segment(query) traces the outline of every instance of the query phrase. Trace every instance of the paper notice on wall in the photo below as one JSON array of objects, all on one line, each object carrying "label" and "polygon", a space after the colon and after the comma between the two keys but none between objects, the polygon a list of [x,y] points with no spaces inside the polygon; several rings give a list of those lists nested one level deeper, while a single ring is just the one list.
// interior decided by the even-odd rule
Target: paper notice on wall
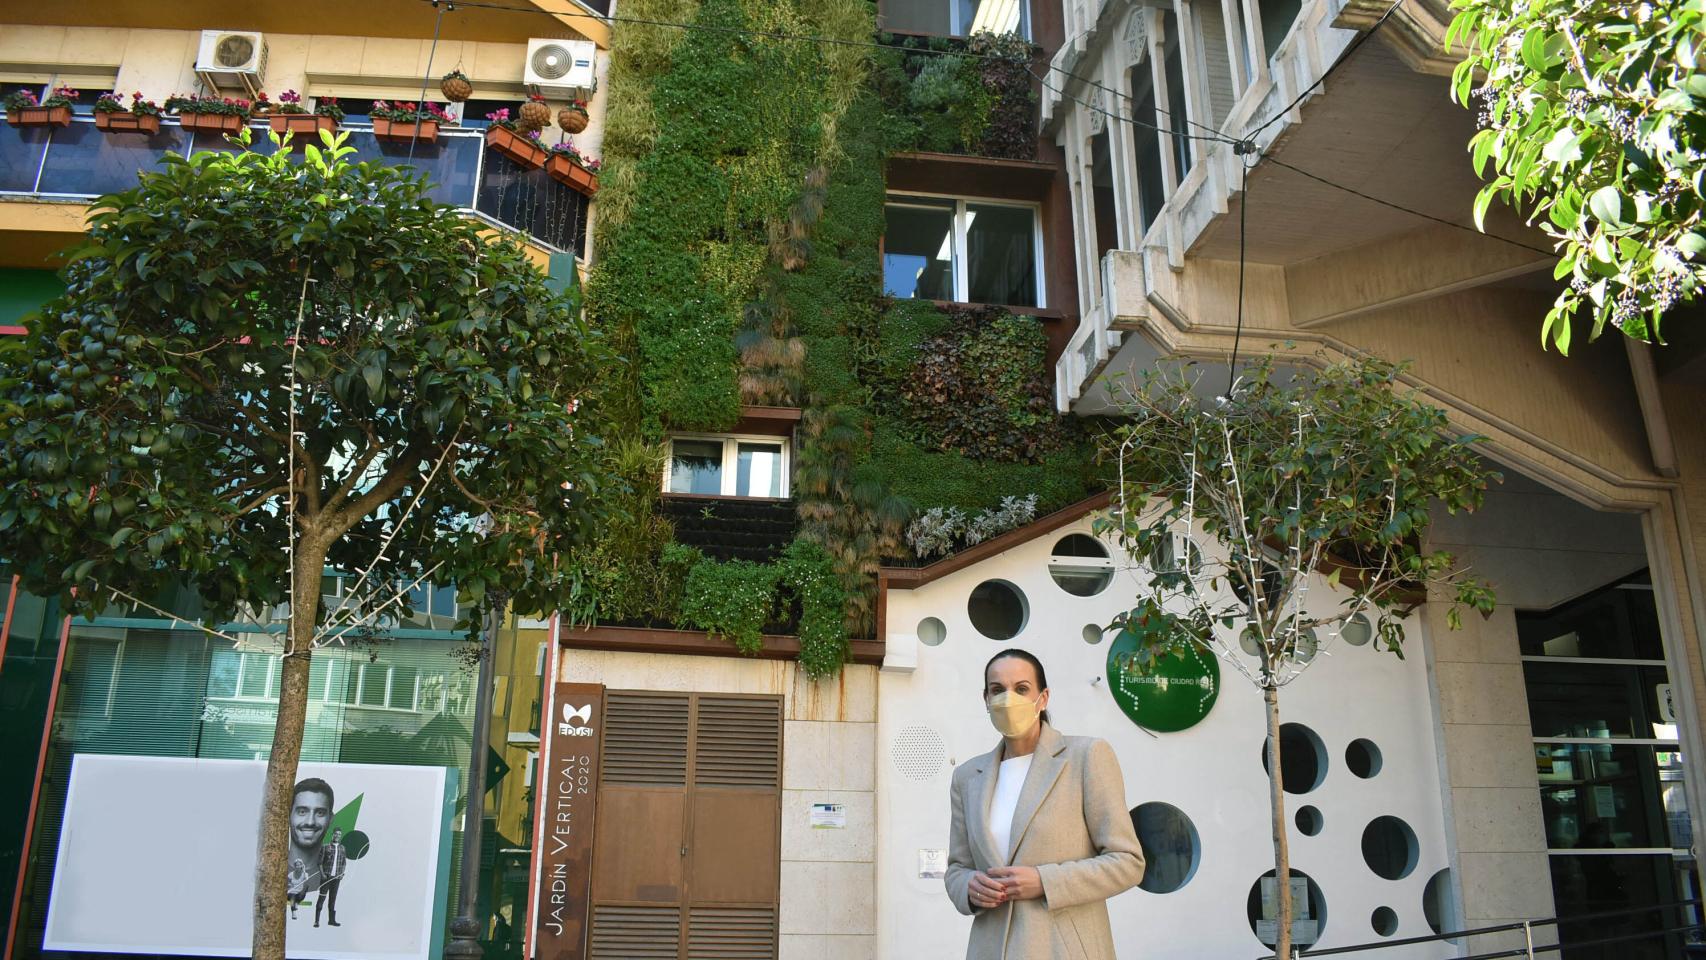
[{"label": "paper notice on wall", "polygon": [[918,853],[918,877],[922,879],[941,879],[945,877],[947,850],[939,848],[919,848]]},{"label": "paper notice on wall", "polygon": [[813,803],[810,815],[810,826],[814,829],[845,829],[847,824],[845,805],[838,803]]},{"label": "paper notice on wall", "polygon": [[1616,817],[1617,813],[1614,789],[1608,785],[1595,785],[1593,789],[1593,798],[1595,806],[1596,817],[1601,820],[1612,819]]}]

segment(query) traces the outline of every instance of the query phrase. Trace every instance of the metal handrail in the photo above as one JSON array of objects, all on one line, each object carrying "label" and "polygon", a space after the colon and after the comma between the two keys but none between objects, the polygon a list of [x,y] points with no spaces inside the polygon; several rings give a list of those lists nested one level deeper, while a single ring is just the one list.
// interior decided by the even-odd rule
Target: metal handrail
[{"label": "metal handrail", "polygon": [[[477,154],[474,178],[475,190],[467,198],[466,206],[459,202],[454,205],[464,214],[480,220],[504,232],[521,234],[534,244],[552,253],[572,253],[517,225],[509,223],[478,208],[479,199],[478,186],[482,181],[486,164],[486,155],[484,149]],[[76,193],[44,192],[40,189],[52,155],[52,135],[51,131],[39,158],[30,190],[0,190],[0,197],[9,197],[86,202],[100,196],[96,193]],[[449,127],[440,130],[440,137],[458,139],[480,139],[488,135],[485,127]],[[346,121],[340,124],[340,129],[360,133],[372,133],[372,122]],[[250,117],[243,124],[251,130],[265,130],[269,124],[266,117]],[[76,124],[94,124],[94,114],[74,114],[71,119]],[[176,116],[162,116],[162,127],[182,126]],[[180,156],[189,157],[194,151],[194,142],[192,138],[185,141]],[[0,121],[5,118],[6,112],[0,108]]]},{"label": "metal handrail", "polygon": [[[1560,917],[1551,917],[1440,933],[1435,935],[1373,942],[1318,950],[1294,951],[1293,956],[1299,960],[1393,948],[1465,937],[1521,930],[1529,937],[1528,946],[1519,949],[1475,955],[1462,960],[1493,960],[1512,957],[1532,957],[1542,953],[1591,945],[1638,940],[1689,930],[1706,930],[1706,926],[1696,923],[1577,943],[1534,946],[1532,939],[1533,928],[1649,913],[1653,911],[1702,906],[1702,898],[1684,900]],[[1257,960],[1279,960],[1274,954],[1266,954]]]}]

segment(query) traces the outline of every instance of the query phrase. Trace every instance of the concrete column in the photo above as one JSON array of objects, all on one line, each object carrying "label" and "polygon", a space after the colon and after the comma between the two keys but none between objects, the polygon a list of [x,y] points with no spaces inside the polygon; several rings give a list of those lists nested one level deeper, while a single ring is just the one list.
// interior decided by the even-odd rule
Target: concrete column
[{"label": "concrete column", "polygon": [[[1441,736],[1444,808],[1454,853],[1455,892],[1461,916],[1444,918],[1448,929],[1466,929],[1554,916],[1552,888],[1514,610],[1500,605],[1489,620],[1465,611],[1461,631],[1447,629],[1445,602],[1430,602],[1424,613],[1430,644],[1429,666]],[[1468,954],[1521,947],[1524,943],[1521,931],[1466,938]],[[1536,942],[1555,943],[1553,928],[1541,928]]]}]

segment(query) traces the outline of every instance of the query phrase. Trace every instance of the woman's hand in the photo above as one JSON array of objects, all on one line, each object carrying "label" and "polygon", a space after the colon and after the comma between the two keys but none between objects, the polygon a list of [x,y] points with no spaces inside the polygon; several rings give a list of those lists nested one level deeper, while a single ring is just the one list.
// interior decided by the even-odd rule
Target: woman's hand
[{"label": "woman's hand", "polygon": [[1044,895],[1039,871],[1033,866],[1008,866],[991,869],[988,875],[1004,887],[1006,899],[1013,900],[1039,899]]},{"label": "woman's hand", "polygon": [[986,909],[996,907],[1005,902],[1008,896],[1005,886],[1001,882],[982,872],[975,872],[970,878],[968,888],[968,898],[974,906]]}]

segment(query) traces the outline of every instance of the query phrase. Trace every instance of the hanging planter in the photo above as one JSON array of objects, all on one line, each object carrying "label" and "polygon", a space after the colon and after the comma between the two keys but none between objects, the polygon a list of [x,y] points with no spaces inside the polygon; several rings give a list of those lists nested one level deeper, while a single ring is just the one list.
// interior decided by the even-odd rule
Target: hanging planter
[{"label": "hanging planter", "polygon": [[444,76],[441,81],[441,91],[449,101],[458,103],[467,101],[473,93],[473,87],[468,77],[461,70],[457,69]]},{"label": "hanging planter", "polygon": [[567,133],[573,134],[583,132],[589,123],[589,115],[584,101],[577,100],[559,111],[557,115],[558,125]]},{"label": "hanging planter", "polygon": [[546,173],[553,179],[564,184],[588,197],[592,197],[598,191],[598,172],[601,165],[599,160],[583,157],[569,141],[565,140],[552,148],[545,166]]},{"label": "hanging planter", "polygon": [[524,134],[511,127],[495,123],[489,130],[486,139],[487,147],[525,167],[537,169],[544,165],[547,151],[543,145],[539,143],[535,137]]},{"label": "hanging planter", "polygon": [[518,110],[517,126],[525,130],[540,130],[551,124],[551,112],[549,107],[541,96],[534,94],[521,104]]},{"label": "hanging planter", "polygon": [[174,95],[166,100],[165,110],[178,113],[182,129],[194,131],[206,131],[226,134],[235,133],[243,127],[251,112],[250,101],[208,96],[188,96]]},{"label": "hanging planter", "polygon": [[152,101],[143,99],[139,92],[132,95],[132,106],[125,107],[120,98],[114,93],[103,94],[94,107],[95,124],[98,129],[112,133],[137,132],[147,135],[158,134],[161,124],[160,107]]},{"label": "hanging planter", "polygon": [[8,122],[13,127],[34,127],[69,126],[72,114],[71,106],[78,92],[61,86],[55,89],[46,101],[39,102],[34,94],[27,90],[16,91],[4,100]]}]

